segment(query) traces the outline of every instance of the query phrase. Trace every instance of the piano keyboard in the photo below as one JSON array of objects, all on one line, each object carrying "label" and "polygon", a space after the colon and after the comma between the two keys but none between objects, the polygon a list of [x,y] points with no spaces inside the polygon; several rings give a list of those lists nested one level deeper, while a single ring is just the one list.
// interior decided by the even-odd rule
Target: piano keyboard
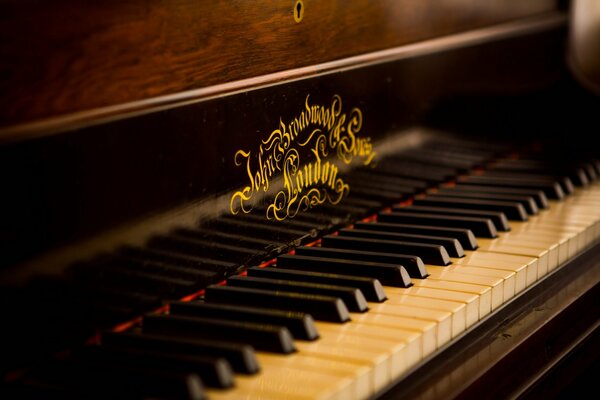
[{"label": "piano keyboard", "polygon": [[383,302],[370,302],[366,313],[350,313],[351,321],[341,324],[326,322],[315,323],[321,337],[313,342],[297,341],[298,352],[291,355],[270,355],[257,353],[264,370],[255,378],[245,378],[234,390],[208,389],[208,398],[223,399],[248,398],[365,399],[375,395],[404,373],[495,311],[504,304],[584,250],[597,240],[600,227],[600,185],[595,183],[584,189],[579,189],[562,201],[551,200],[548,208],[535,215],[529,215],[527,222],[511,222],[511,231],[499,233],[496,239],[477,238],[478,250],[465,250],[462,258],[450,258],[452,263],[448,266],[424,264],[429,276],[425,279],[412,279],[413,286],[406,288],[383,285],[387,300]]},{"label": "piano keyboard", "polygon": [[[226,216],[197,229],[183,229],[150,239],[146,248],[125,248],[119,254],[73,266],[70,274],[104,297],[102,282],[117,282],[122,289],[112,297],[136,298],[145,306],[124,313],[118,299],[112,302],[117,315],[127,315],[167,304],[133,323],[102,334],[100,340],[37,372],[25,380],[67,396],[95,390],[101,396],[118,391],[134,398],[247,399],[366,399],[374,396],[536,284],[597,242],[600,232],[600,166],[592,160],[560,169],[537,159],[497,158],[496,153],[461,141],[426,145],[418,150],[384,159],[375,171],[360,169],[350,176],[351,196],[339,207],[318,209],[280,226],[251,216],[236,219]],[[197,291],[185,301],[176,300]]]}]

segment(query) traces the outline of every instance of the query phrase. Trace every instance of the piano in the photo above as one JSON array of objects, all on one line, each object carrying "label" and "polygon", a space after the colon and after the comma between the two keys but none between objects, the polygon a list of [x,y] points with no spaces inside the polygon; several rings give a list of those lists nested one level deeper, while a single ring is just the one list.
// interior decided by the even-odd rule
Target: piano
[{"label": "piano", "polygon": [[599,98],[572,56],[575,1],[382,0],[182,1],[34,2],[6,2],[0,21],[2,65],[0,99],[0,291],[3,307],[0,347],[1,397],[9,399],[365,399],[576,398],[592,390],[600,369],[599,311],[600,289],[600,153],[595,143]]}]

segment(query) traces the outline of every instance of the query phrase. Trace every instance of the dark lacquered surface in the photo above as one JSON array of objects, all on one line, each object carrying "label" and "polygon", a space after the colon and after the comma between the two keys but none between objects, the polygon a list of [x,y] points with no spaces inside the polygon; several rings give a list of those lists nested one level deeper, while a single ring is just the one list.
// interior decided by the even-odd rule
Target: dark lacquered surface
[{"label": "dark lacquered surface", "polygon": [[145,0],[104,2],[101,6],[70,0],[62,0],[50,4],[34,1],[9,2],[4,4],[0,26],[2,65],[0,80],[0,126],[121,104],[180,92],[315,64],[507,21],[551,11],[556,8],[555,0],[535,0],[513,7],[501,1],[489,1],[473,13],[477,0],[458,3],[451,1],[405,1],[389,0],[374,2],[367,0],[348,2],[341,0],[331,1],[303,0],[303,19],[297,23],[294,18],[294,1],[251,1],[204,0],[151,1]]}]

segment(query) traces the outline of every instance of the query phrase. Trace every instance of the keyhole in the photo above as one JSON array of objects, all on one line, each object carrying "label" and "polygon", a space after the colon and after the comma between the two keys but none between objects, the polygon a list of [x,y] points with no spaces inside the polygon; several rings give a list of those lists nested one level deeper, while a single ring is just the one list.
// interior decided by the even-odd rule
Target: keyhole
[{"label": "keyhole", "polygon": [[303,19],[304,9],[303,5],[302,0],[297,0],[295,5],[294,8],[294,18],[297,23],[298,23]]}]

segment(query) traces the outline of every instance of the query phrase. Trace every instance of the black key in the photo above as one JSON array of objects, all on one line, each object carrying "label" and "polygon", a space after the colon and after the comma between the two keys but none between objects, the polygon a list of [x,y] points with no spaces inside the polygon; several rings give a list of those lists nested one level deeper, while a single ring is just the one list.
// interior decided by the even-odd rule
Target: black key
[{"label": "black key", "polygon": [[584,162],[583,164],[582,162],[582,167],[584,170],[589,181],[594,182],[597,178],[598,180],[598,175],[592,163],[590,162]]},{"label": "black key", "polygon": [[377,170],[357,170],[352,170],[351,174],[352,178],[360,179],[362,181],[372,181],[387,185],[389,187],[408,187],[413,189],[422,190],[426,189],[429,185],[426,180],[403,178],[379,174]]},{"label": "black key", "polygon": [[556,178],[559,182],[565,193],[569,194],[573,194],[575,189],[572,181],[571,178],[563,176],[564,177],[558,177]]},{"label": "black key", "polygon": [[574,190],[573,184],[570,178],[565,176],[556,176],[541,174],[535,174],[523,172],[518,173],[494,170],[486,171],[485,175],[493,178],[508,179],[513,179],[534,181],[547,182],[556,182],[560,184],[563,191],[567,194],[572,194]]},{"label": "black key", "polygon": [[566,186],[568,189],[569,181],[570,179],[571,186],[576,185],[574,186],[584,187],[588,186],[592,180],[590,178],[584,166],[571,166],[564,170],[560,171],[555,171],[554,176],[559,176],[563,174],[567,175],[567,179],[563,179],[563,188]]},{"label": "black key", "polygon": [[405,179],[379,174],[376,170],[366,174],[364,171],[356,170],[352,170],[345,176],[344,180],[352,187],[354,185],[366,185],[377,188],[389,188],[393,190],[403,190],[415,192],[420,188],[425,188],[428,184],[424,181],[412,179]]},{"label": "black key", "polygon": [[400,178],[417,179],[425,181],[431,185],[443,182],[453,178],[456,174],[455,170],[447,168],[438,168],[430,166],[420,165],[416,163],[408,161],[406,162],[396,162],[388,158],[386,161],[385,159],[378,163],[377,168],[378,173]]},{"label": "black key", "polygon": [[384,285],[398,287],[408,287],[412,285],[409,275],[405,268],[399,265],[361,261],[357,261],[342,259],[334,259],[322,257],[314,257],[298,255],[282,255],[277,258],[277,267],[280,268],[332,273],[352,275],[372,278],[377,279]]},{"label": "black key", "polygon": [[223,218],[218,218],[208,222],[204,228],[211,229],[217,229],[221,231],[237,234],[241,233],[245,235],[264,238],[285,243],[297,241],[304,243],[313,239],[316,235],[316,231],[307,232],[303,230],[292,229],[274,224],[267,225],[247,221],[242,223],[238,220]]},{"label": "black key", "polygon": [[185,279],[168,277],[158,274],[126,269],[120,269],[117,267],[103,264],[85,263],[76,263],[70,267],[69,273],[78,279],[85,281],[93,282],[99,285],[114,286],[120,288],[126,288],[140,292],[145,294],[158,296],[162,298],[169,299],[179,298],[193,293],[203,287],[202,285],[190,280]]},{"label": "black key", "polygon": [[[299,281],[354,287],[360,289],[367,300],[371,302],[381,302],[386,301],[387,297],[379,280],[371,278],[337,274],[320,273],[309,271],[294,270],[268,267],[252,267],[247,270],[247,276]],[[296,254],[303,254],[298,252],[298,249],[309,248],[314,247],[297,247]]]},{"label": "black key", "polygon": [[283,280],[279,280],[267,278],[249,277],[235,276],[228,279],[227,285],[241,287],[296,293],[311,294],[338,297],[343,300],[349,310],[355,312],[366,312],[368,309],[367,301],[361,291],[355,288],[341,286]]},{"label": "black key", "polygon": [[[213,319],[207,318],[196,318],[154,314],[144,316],[142,323],[143,332],[151,334],[163,334],[191,338],[220,340],[238,343],[247,343],[260,350],[279,353],[290,353],[295,351],[292,335],[287,328],[281,326]],[[208,291],[211,285],[205,290]]]},{"label": "black key", "polygon": [[[316,340],[319,336],[314,321],[311,315],[299,312],[285,311],[244,306],[194,302],[171,302],[169,305],[169,314],[176,315],[205,318],[228,319],[236,321],[276,325],[286,327],[296,339],[309,340]],[[229,277],[228,284],[241,277]]]},{"label": "black key", "polygon": [[[325,211],[320,207],[315,207],[295,215],[293,219],[303,223],[308,223],[318,228],[319,234],[326,234],[334,231],[338,229],[342,226],[345,226],[351,222],[351,219],[346,215],[337,213],[336,215]],[[286,251],[280,251],[272,257],[281,254],[289,251],[292,243],[288,243],[287,245]],[[261,210],[263,207],[257,207],[256,210]],[[270,253],[269,257],[271,257]]]},{"label": "black key", "polygon": [[271,226],[276,225],[276,226],[314,234],[325,227],[324,225],[318,226],[310,222],[306,222],[294,219],[286,219],[282,221],[277,221],[269,220],[263,215],[248,214],[236,215],[227,214],[220,217],[222,219],[227,219],[243,224],[249,222],[265,226]]},{"label": "black key", "polygon": [[411,187],[398,185],[394,185],[384,181],[379,180],[365,180],[362,178],[356,178],[352,179],[350,178],[346,180],[350,186],[350,190],[351,192],[356,189],[363,189],[374,190],[384,192],[388,192],[395,195],[396,197],[401,198],[409,194],[413,194],[419,191]]},{"label": "black key", "polygon": [[247,248],[233,244],[225,244],[194,239],[186,237],[169,235],[159,235],[150,239],[147,244],[149,247],[153,248],[202,257],[222,259],[242,264],[256,262],[268,255],[263,251]]},{"label": "black key", "polygon": [[409,161],[414,161],[425,165],[440,166],[447,167],[456,171],[459,172],[465,173],[471,170],[475,165],[468,160],[448,158],[437,157],[435,158],[427,154],[419,154],[418,151],[411,150],[411,151],[402,152],[399,156],[404,160]]},{"label": "black key", "polygon": [[534,160],[517,160],[507,159],[505,160],[500,160],[494,163],[489,172],[518,173],[533,173],[556,177],[564,174],[570,177],[573,182],[579,186],[587,186],[589,183],[589,179],[584,166],[553,166],[542,161]]},{"label": "black key", "polygon": [[589,185],[591,180],[588,175],[586,169],[583,167],[573,167],[569,175],[574,184],[581,187],[585,187]]},{"label": "black key", "polygon": [[394,212],[404,212],[404,211],[412,213],[429,214],[435,214],[451,216],[459,216],[481,218],[486,218],[492,221],[497,231],[510,231],[510,226],[508,220],[503,212],[495,211],[486,211],[446,207],[441,207],[417,205],[407,207],[395,207],[391,210]]},{"label": "black key", "polygon": [[87,346],[78,351],[76,355],[77,360],[84,363],[111,365],[118,365],[122,367],[143,368],[154,368],[158,370],[194,373],[198,375],[206,386],[220,388],[228,388],[234,385],[234,376],[232,368],[226,359],[221,357],[199,356],[176,354],[153,351],[106,346]]},{"label": "black key", "polygon": [[499,201],[480,199],[457,198],[437,195],[414,199],[413,204],[416,206],[443,207],[452,208],[457,208],[471,210],[480,210],[505,213],[507,219],[519,221],[528,221],[528,216],[527,212],[521,203],[508,201]]},{"label": "black key", "polygon": [[[304,224],[309,224],[313,227],[328,227],[332,222],[332,216],[321,213],[319,209],[312,208],[300,213],[296,214],[293,219]],[[253,208],[253,212],[255,212],[259,215],[266,215],[269,208],[263,205],[258,205]],[[244,235],[236,235],[238,236],[247,237]],[[264,223],[264,217],[260,217],[263,219]],[[256,240],[262,240],[261,238]]]},{"label": "black key", "polygon": [[442,143],[436,141],[437,143],[431,143],[419,148],[415,149],[419,154],[426,155],[430,158],[443,158],[463,160],[468,160],[473,167],[483,166],[487,164],[489,160],[495,159],[496,155],[492,152],[487,152],[465,148],[463,145],[458,146],[454,144],[448,144]]},{"label": "black key", "polygon": [[108,258],[103,262],[122,269],[128,269],[134,271],[150,272],[167,276],[190,280],[195,282],[202,286],[207,286],[208,284],[215,283],[215,278],[217,274],[213,271],[201,270],[187,266],[181,266],[164,263],[159,261],[145,260],[123,256],[117,256]]},{"label": "black key", "polygon": [[319,320],[342,323],[350,320],[349,312],[346,306],[342,300],[335,297],[315,295],[305,295],[296,293],[282,292],[275,292],[266,290],[224,286],[211,285],[205,289],[205,302],[210,303],[231,304],[238,305],[240,304],[253,307],[262,307],[280,310],[285,310],[303,312],[311,315],[314,319]]},{"label": "black key", "polygon": [[196,228],[192,229],[188,228],[180,228],[173,231],[172,233],[177,236],[194,238],[211,241],[219,241],[223,243],[234,243],[249,248],[251,248],[263,251],[268,254],[277,253],[277,252],[281,253],[289,249],[290,245],[287,243],[282,243],[264,239],[237,234],[220,232],[211,229],[201,228]]},{"label": "black key", "polygon": [[357,196],[367,198],[372,198],[377,200],[384,205],[406,200],[414,196],[415,194],[415,190],[411,188],[378,186],[377,184],[366,183],[362,184],[354,184],[350,183],[350,193],[349,197]]},{"label": "black key", "polygon": [[178,354],[184,354],[202,356],[224,357],[228,361],[235,371],[239,373],[250,374],[257,373],[260,369],[254,350],[251,346],[244,344],[237,344],[215,340],[187,339],[175,338],[167,336],[143,334],[128,332],[105,332],[101,338],[101,344],[109,346],[154,351]]},{"label": "black key", "polygon": [[423,225],[427,225],[439,227],[446,227],[470,229],[476,236],[487,238],[496,238],[498,235],[494,224],[490,219],[486,218],[463,217],[429,214],[411,213],[407,211],[403,212],[379,213],[377,218],[379,222],[390,223],[412,224]]},{"label": "black key", "polygon": [[103,363],[83,363],[70,360],[54,363],[43,368],[43,372],[35,374],[42,381],[54,386],[59,385],[67,395],[75,399],[108,399],[117,397],[125,399],[203,400],[207,398],[202,381],[196,373],[173,371],[145,367],[135,368]]},{"label": "black key", "polygon": [[409,198],[413,193],[409,192],[405,193],[379,189],[367,187],[355,187],[353,186],[350,190],[349,198],[357,198],[355,197],[370,199],[374,199],[381,202],[384,205],[396,203]]},{"label": "black key", "polygon": [[221,281],[231,274],[239,273],[241,268],[240,263],[229,262],[225,261],[182,254],[178,254],[167,250],[151,249],[127,246],[124,246],[117,251],[117,255],[129,258],[135,258],[144,261],[154,261],[171,265],[188,267],[201,270],[211,271],[216,273],[215,279]]},{"label": "black key", "polygon": [[451,257],[464,257],[464,251],[459,241],[453,238],[436,236],[429,236],[413,234],[396,233],[357,229],[355,228],[345,228],[338,232],[339,236],[376,239],[391,240],[407,242],[439,245],[443,246]]},{"label": "black key", "polygon": [[329,205],[325,204],[319,205],[319,210],[321,210],[332,215],[339,216],[344,218],[346,222],[344,226],[348,224],[357,219],[362,218],[374,213],[377,210],[381,209],[382,205],[380,204],[376,207],[371,209],[363,208],[365,207],[354,206],[345,203],[348,198],[346,198],[343,203],[335,205]]},{"label": "black key", "polygon": [[552,199],[561,200],[566,196],[560,184],[556,181],[538,180],[524,180],[508,178],[479,176],[472,175],[458,181],[462,184],[490,185],[493,186],[535,189],[543,190],[547,197]]},{"label": "black key", "polygon": [[478,247],[476,239],[472,231],[468,229],[452,228],[447,228],[419,225],[397,224],[392,224],[379,222],[375,223],[371,222],[358,222],[353,225],[358,229],[399,233],[411,233],[423,235],[453,237],[459,241],[464,249],[469,250],[474,250]]},{"label": "black key", "polygon": [[491,155],[488,153],[484,155],[478,152],[477,154],[467,151],[463,148],[444,148],[431,146],[427,145],[411,151],[412,154],[417,154],[421,157],[425,157],[429,159],[451,160],[455,160],[466,163],[463,166],[469,169],[477,167],[483,167],[486,161]]},{"label": "black key", "polygon": [[539,209],[547,209],[549,206],[547,197],[544,192],[544,191],[536,189],[501,187],[486,185],[479,185],[459,182],[454,187],[453,185],[452,190],[457,191],[473,192],[495,194],[504,194],[523,195],[532,196],[536,202]]},{"label": "black key", "polygon": [[[490,193],[483,193],[459,191],[451,188],[439,188],[434,192],[428,194],[428,197],[435,198],[439,196],[483,200],[493,200],[517,202],[523,206],[529,215],[535,215],[539,213],[539,209],[533,197],[531,196],[525,196],[513,194],[502,194],[498,193],[494,194]],[[507,214],[509,218],[511,217]]]},{"label": "black key", "polygon": [[473,152],[487,158],[492,158],[498,155],[506,153],[512,150],[513,145],[498,140],[494,140],[490,137],[486,137],[486,141],[474,141],[472,137],[468,137],[460,138],[456,136],[441,136],[428,143],[428,147],[460,151],[466,151]]},{"label": "black key", "polygon": [[591,159],[593,160],[589,160],[589,161],[593,166],[598,176],[599,175],[600,177],[600,159]]},{"label": "black key", "polygon": [[[65,286],[60,289],[62,293],[64,293],[70,298],[79,300],[92,305],[115,307],[124,306],[138,311],[138,315],[157,308],[163,305],[161,298],[157,296],[146,295],[135,291],[111,286],[107,287],[93,282],[88,282],[74,281],[71,285]],[[114,321],[113,326],[115,323],[120,321]]]},{"label": "black key", "polygon": [[342,203],[335,205],[328,205],[331,207],[337,207],[341,205],[345,205],[364,209],[365,210],[374,210],[380,208],[382,202],[367,199],[355,198],[345,198]]},{"label": "black key", "polygon": [[406,254],[418,256],[426,263],[443,266],[451,264],[450,256],[443,246],[430,244],[391,240],[361,238],[347,237],[328,235],[322,238],[322,247],[328,247],[348,249],[355,249],[365,251],[384,252],[398,254]]},{"label": "black key", "polygon": [[350,260],[375,262],[389,264],[402,265],[406,270],[411,278],[424,279],[429,275],[426,270],[423,261],[417,256],[403,255],[387,253],[334,248],[313,246],[307,247],[297,247],[294,254],[315,257],[321,257]]}]

